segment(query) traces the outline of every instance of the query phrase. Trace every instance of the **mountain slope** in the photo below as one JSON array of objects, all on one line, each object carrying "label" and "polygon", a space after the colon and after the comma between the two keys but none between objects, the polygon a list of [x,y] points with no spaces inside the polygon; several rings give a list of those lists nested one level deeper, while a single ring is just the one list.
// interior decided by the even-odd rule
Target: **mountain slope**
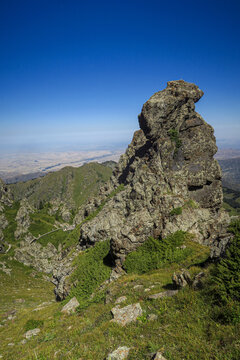
[{"label": "mountain slope", "polygon": [[233,190],[240,191],[240,157],[236,158],[220,160],[219,159],[219,163],[222,169],[223,177],[223,186]]},{"label": "mountain slope", "polygon": [[83,204],[89,196],[94,196],[101,185],[110,178],[112,171],[110,168],[97,163],[88,163],[78,168],[70,167],[66,167],[56,172],[50,173],[43,177],[23,182],[7,185],[13,194],[15,202],[25,198],[29,201],[28,202],[38,208],[42,206],[45,203],[55,201],[63,202],[67,207],[76,208]]}]

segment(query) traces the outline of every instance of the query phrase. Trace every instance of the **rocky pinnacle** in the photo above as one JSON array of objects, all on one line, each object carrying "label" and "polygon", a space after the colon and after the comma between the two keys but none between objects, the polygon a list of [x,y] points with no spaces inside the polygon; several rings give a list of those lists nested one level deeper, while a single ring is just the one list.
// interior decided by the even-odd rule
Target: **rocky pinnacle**
[{"label": "rocky pinnacle", "polygon": [[94,200],[90,201],[86,209],[93,211],[95,206],[102,200],[106,199],[108,194],[123,183],[124,189],[108,201],[96,217],[81,226],[80,244],[83,249],[92,245],[96,242],[111,239],[111,253],[117,267],[121,267],[127,254],[135,249],[151,236],[158,237],[164,237],[178,230],[188,231],[195,235],[195,241],[211,246],[213,256],[219,256],[230,237],[225,231],[229,221],[228,215],[221,210],[222,198],[221,170],[218,163],[213,157],[217,150],[216,142],[213,129],[195,110],[195,103],[203,96],[203,92],[194,84],[188,83],[182,80],[168,82],[167,88],[154,94],[143,106],[139,119],[140,130],[135,132],[133,138],[124,155],[122,155],[109,183],[99,194],[98,201]]}]

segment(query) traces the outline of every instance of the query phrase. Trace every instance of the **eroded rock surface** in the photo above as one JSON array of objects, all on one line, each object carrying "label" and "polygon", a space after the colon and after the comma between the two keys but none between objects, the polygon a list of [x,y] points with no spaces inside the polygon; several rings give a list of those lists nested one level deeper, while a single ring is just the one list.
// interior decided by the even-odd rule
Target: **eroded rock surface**
[{"label": "eroded rock surface", "polygon": [[129,305],[122,308],[120,308],[120,305],[118,305],[111,310],[112,313],[114,318],[113,319],[112,321],[124,326],[130,323],[131,322],[136,321],[138,317],[142,315],[142,309],[139,303],[137,303],[135,304]]},{"label": "eroded rock surface", "polygon": [[[164,237],[178,230],[188,231],[195,234],[195,240],[212,247],[212,256],[218,256],[222,253],[229,238],[226,229],[230,219],[227,214],[221,210],[222,198],[221,170],[218,163],[213,157],[217,150],[213,129],[195,110],[195,103],[202,97],[203,93],[196,85],[179,80],[168,82],[167,88],[154,94],[143,106],[139,119],[140,129],[134,133],[133,139],[126,152],[121,158],[108,185],[102,188],[97,199],[93,200],[86,206],[85,215],[97,208],[102,201],[106,200],[111,191],[118,188],[120,184],[124,184],[124,189],[109,200],[94,219],[81,225],[80,244],[83,250],[99,241],[111,239],[111,252],[117,267],[121,267],[127,254],[135,249],[151,236],[158,237]],[[176,207],[182,211],[175,211]]]},{"label": "eroded rock surface", "polygon": [[111,353],[107,356],[107,360],[122,360],[127,359],[127,358],[130,350],[131,349],[125,346],[122,347],[120,347]]}]

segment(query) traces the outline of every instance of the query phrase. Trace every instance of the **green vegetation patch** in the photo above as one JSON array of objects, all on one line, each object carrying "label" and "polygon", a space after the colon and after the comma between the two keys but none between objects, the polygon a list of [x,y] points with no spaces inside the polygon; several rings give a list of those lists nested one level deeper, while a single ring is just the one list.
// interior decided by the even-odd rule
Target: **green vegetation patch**
[{"label": "green vegetation patch", "polygon": [[177,215],[181,215],[182,213],[182,207],[179,207],[172,209],[170,213],[171,216]]},{"label": "green vegetation patch", "polygon": [[110,241],[98,242],[94,247],[86,250],[82,253],[75,259],[74,264],[76,268],[70,279],[71,282],[76,284],[76,287],[73,287],[70,295],[71,297],[76,296],[80,304],[79,308],[81,309],[86,308],[91,301],[90,296],[96,289],[99,285],[109,278],[111,272],[111,268],[106,262],[106,258],[109,252],[110,248]]},{"label": "green vegetation patch", "polygon": [[179,248],[183,244],[190,234],[187,233],[180,230],[169,236],[164,239],[155,239],[151,237],[136,250],[128,254],[124,263],[124,269],[129,273],[133,273],[142,274],[152,270],[160,268],[163,264],[175,262],[179,262],[186,258],[190,254],[191,250],[190,248],[183,249]]},{"label": "green vegetation patch", "polygon": [[44,321],[42,320],[38,320],[31,319],[27,320],[27,321],[24,327],[25,331],[33,330],[33,329],[42,327],[44,323]]},{"label": "green vegetation patch", "polygon": [[174,150],[174,155],[176,155],[178,151],[179,148],[181,147],[182,143],[181,139],[179,138],[179,134],[178,130],[174,129],[170,129],[168,133],[170,137],[171,141],[175,143],[176,147],[175,152]]},{"label": "green vegetation patch", "polygon": [[227,303],[229,300],[240,301],[240,220],[237,220],[230,225],[229,229],[234,235],[234,237],[226,251],[225,256],[220,259],[212,273],[212,280],[213,278],[215,296],[223,303]]},{"label": "green vegetation patch", "polygon": [[12,206],[10,207],[6,206],[4,212],[4,214],[8,222],[8,226],[3,230],[4,236],[4,240],[10,243],[16,242],[15,241],[14,232],[15,232],[17,228],[17,224],[15,220],[16,216],[20,206],[19,202],[14,202]]}]

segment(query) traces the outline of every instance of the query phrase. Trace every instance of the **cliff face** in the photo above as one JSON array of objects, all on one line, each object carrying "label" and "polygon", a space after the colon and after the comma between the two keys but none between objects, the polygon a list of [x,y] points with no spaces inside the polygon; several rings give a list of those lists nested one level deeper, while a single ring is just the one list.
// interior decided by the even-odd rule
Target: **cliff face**
[{"label": "cliff face", "polygon": [[[156,93],[144,104],[139,118],[140,130],[135,132],[131,143],[125,153],[120,159],[109,184],[99,195],[102,200],[106,197],[109,192],[120,184],[124,184],[124,190],[108,201],[101,212],[91,221],[81,227],[80,244],[83,249],[99,241],[111,239],[111,252],[117,266],[122,266],[127,253],[133,251],[150,236],[165,236],[180,229],[195,234],[195,240],[212,246],[212,256],[219,256],[229,238],[226,232],[226,227],[229,221],[228,215],[221,211],[222,199],[221,171],[217,161],[212,158],[217,150],[216,143],[212,128],[195,110],[195,103],[202,97],[203,93],[196,85],[179,80],[168,82],[166,89]],[[96,201],[89,204],[87,208],[93,210]]]}]

